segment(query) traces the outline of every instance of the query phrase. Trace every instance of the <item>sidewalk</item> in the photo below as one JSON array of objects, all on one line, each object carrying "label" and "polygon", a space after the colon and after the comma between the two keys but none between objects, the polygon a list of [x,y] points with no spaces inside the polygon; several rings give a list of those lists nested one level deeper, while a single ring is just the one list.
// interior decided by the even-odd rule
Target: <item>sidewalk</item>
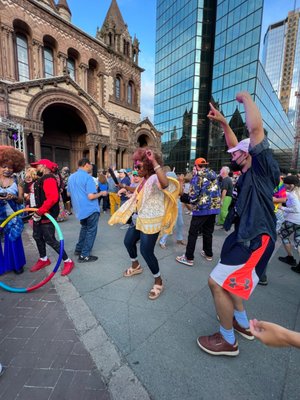
[{"label": "sidewalk", "polygon": [[[0,379],[0,398],[5,400],[16,399],[16,393],[30,390],[43,391],[43,395],[17,397],[23,399],[107,399],[120,400],[197,400],[232,399],[253,400],[278,399],[295,400],[299,398],[300,386],[299,378],[300,351],[295,349],[270,349],[257,341],[251,342],[239,337],[240,354],[237,358],[213,357],[201,351],[196,344],[197,335],[214,333],[218,327],[212,300],[207,284],[208,275],[217,261],[226,233],[222,230],[216,229],[214,239],[214,262],[207,262],[199,255],[202,241],[198,240],[194,267],[186,267],[175,262],[175,255],[184,253],[185,247],[177,245],[174,236],[169,237],[167,249],[156,249],[166,289],[157,301],[149,301],[147,295],[153,283],[153,279],[147,267],[141,275],[130,278],[122,278],[123,270],[129,266],[129,260],[123,245],[123,239],[126,231],[106,225],[109,215],[105,214],[100,217],[99,229],[93,253],[100,258],[97,262],[78,265],[68,277],[61,277],[58,273],[50,284],[31,294],[17,295],[1,291],[2,304],[1,361],[9,368]],[[284,251],[280,248],[271,261],[268,273],[269,286],[258,286],[247,305],[248,317],[269,320],[300,331],[299,296],[300,277],[276,259]],[[72,216],[68,221],[61,224],[67,252],[72,256],[78,236],[79,222]],[[11,275],[11,280],[33,279],[32,274],[26,272],[20,276]],[[28,242],[25,253],[37,256],[32,242]],[[91,374],[98,379],[91,379],[98,387],[81,380]],[[48,335],[47,341],[43,347],[38,332],[40,328],[41,335]],[[61,383],[70,373],[73,377],[68,386]],[[6,319],[13,322],[14,326],[5,328]],[[72,348],[65,357],[63,353],[68,348],[67,343]],[[191,217],[185,216],[186,230]],[[63,385],[61,396],[54,394]],[[7,396],[8,390],[15,390],[11,397]],[[50,257],[55,261],[56,255],[50,252]],[[39,326],[31,325],[40,319]],[[11,333],[21,328],[21,333]],[[87,357],[85,347],[92,358]],[[69,395],[72,389],[77,395]],[[79,389],[90,393],[80,393]],[[18,371],[21,375],[18,383]]]},{"label": "sidewalk", "polygon": [[[239,337],[240,354],[237,358],[214,357],[202,352],[196,344],[196,338],[200,335],[210,334],[219,330],[211,295],[207,283],[208,276],[217,261],[226,234],[223,230],[217,229],[214,236],[214,262],[205,261],[199,254],[202,247],[202,241],[200,237],[197,244],[195,266],[191,268],[178,264],[175,260],[175,256],[184,252],[185,248],[176,244],[175,236],[169,237],[167,249],[156,248],[166,289],[157,301],[149,301],[147,295],[153,283],[153,279],[147,266],[142,274],[131,278],[122,278],[122,272],[131,264],[123,244],[123,239],[126,231],[120,230],[119,226],[109,227],[107,223],[109,215],[105,214],[100,217],[98,236],[92,253],[99,257],[98,263],[80,264],[70,276],[70,280],[78,292],[93,316],[104,330],[121,356],[121,362],[129,365],[152,399],[157,400],[188,400],[241,399],[253,400],[284,399],[293,400],[299,399],[300,387],[299,375],[300,351],[295,349],[271,349],[256,341],[251,342]],[[266,319],[300,331],[299,304],[300,276],[291,271],[288,266],[278,261],[277,257],[284,253],[281,247],[271,261],[268,274],[269,286],[258,286],[247,306],[249,318]],[[67,250],[73,250],[78,237],[79,223],[73,218],[62,226],[65,237]],[[185,229],[189,229],[190,217],[185,215]],[[146,266],[140,257],[141,265]],[[114,397],[121,400],[125,397]]]},{"label": "sidewalk", "polygon": [[[73,323],[68,316],[65,308],[52,283],[48,284],[35,292],[21,294],[10,293],[0,289],[0,361],[5,367],[5,372],[0,378],[0,399],[7,400],[71,400],[107,400],[111,398],[107,387],[90,355],[79,339]],[[40,281],[45,275],[43,271],[33,274],[27,270],[24,274],[18,276],[12,273],[1,276],[1,280],[14,287],[27,287]],[[28,267],[36,261],[37,253],[30,239],[29,233],[23,233],[23,238]]]}]

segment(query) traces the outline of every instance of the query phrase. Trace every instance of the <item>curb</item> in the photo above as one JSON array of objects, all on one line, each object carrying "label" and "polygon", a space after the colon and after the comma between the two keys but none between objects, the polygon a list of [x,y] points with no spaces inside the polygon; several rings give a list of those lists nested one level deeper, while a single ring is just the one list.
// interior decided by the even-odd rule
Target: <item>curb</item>
[{"label": "curb", "polygon": [[117,348],[97,321],[80,295],[69,279],[62,281],[60,275],[56,275],[52,280],[54,286],[67,311],[67,312],[75,327],[79,338],[86,348],[106,382],[113,400],[118,400],[122,397],[122,400],[150,400],[148,393],[122,356]]}]

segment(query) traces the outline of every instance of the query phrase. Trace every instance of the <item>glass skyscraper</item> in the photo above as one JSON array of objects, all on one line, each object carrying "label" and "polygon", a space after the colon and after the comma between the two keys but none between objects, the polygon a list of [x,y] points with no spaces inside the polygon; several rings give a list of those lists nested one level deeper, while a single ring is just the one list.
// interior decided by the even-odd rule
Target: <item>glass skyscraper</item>
[{"label": "glass skyscraper", "polygon": [[246,137],[247,133],[244,121],[244,109],[235,100],[236,93],[242,90],[249,90],[260,109],[263,117],[265,132],[269,139],[273,150],[282,168],[290,168],[295,133],[259,61],[259,50],[263,5],[263,0],[220,0],[216,1],[194,0],[187,1],[175,0],[157,0],[157,36],[156,57],[155,112],[154,123],[162,133],[163,151],[166,162],[176,167],[177,172],[181,172],[190,167],[196,157],[208,157],[211,167],[218,169],[229,161],[223,133],[218,125],[210,124],[206,116],[209,109],[208,103],[211,100],[225,116],[239,139]]},{"label": "glass skyscraper", "polygon": [[206,153],[208,144],[208,122],[206,118],[211,89],[211,79],[213,56],[213,41],[215,21],[216,0],[157,0],[156,52],[155,97],[155,113],[154,122],[157,129],[163,132],[162,141],[162,146],[165,162],[175,165],[178,171],[184,171],[190,167],[190,160],[194,160],[198,153]]},{"label": "glass skyscraper", "polygon": [[300,92],[300,10],[289,12],[287,18],[269,26],[264,38],[263,57],[262,61],[267,74],[268,75],[276,93],[282,104],[284,109],[288,115],[290,122],[296,127],[297,108],[298,102],[296,94]]}]

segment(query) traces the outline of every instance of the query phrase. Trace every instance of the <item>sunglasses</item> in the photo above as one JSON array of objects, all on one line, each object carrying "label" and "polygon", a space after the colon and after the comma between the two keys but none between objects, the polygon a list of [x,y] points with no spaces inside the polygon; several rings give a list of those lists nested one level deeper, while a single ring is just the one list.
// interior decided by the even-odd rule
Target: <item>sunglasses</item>
[{"label": "sunglasses", "polygon": [[140,170],[144,167],[141,165],[135,165],[134,168],[136,170]]}]

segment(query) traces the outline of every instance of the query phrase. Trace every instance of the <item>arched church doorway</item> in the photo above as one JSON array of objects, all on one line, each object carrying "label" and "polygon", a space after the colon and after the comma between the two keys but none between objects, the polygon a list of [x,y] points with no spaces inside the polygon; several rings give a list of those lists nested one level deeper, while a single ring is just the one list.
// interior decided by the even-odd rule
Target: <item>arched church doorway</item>
[{"label": "arched church doorway", "polygon": [[64,104],[52,104],[45,109],[42,114],[42,118],[44,127],[44,134],[41,141],[41,157],[50,159],[58,164],[60,168],[67,166],[71,168],[71,170],[76,170],[78,160],[83,157],[86,150],[86,137],[87,129],[85,124],[79,114],[78,110],[71,106]]},{"label": "arched church doorway", "polygon": [[139,147],[145,147],[149,146],[150,143],[148,142],[150,141],[148,136],[144,134],[141,134],[138,138],[137,140],[138,142]]}]

